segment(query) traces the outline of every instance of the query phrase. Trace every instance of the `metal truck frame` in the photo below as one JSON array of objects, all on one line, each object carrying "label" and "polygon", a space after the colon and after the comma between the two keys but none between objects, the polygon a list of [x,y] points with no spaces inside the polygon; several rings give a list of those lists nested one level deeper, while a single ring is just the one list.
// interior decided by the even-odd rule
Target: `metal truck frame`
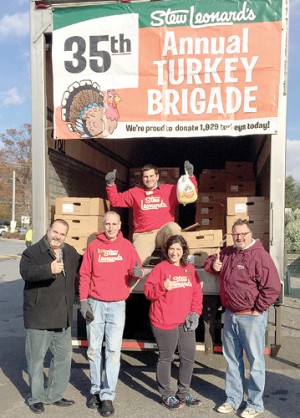
[{"label": "metal truck frame", "polygon": [[[86,4],[101,4],[101,1],[86,1],[46,0],[42,2],[31,0],[30,7],[31,42],[32,141],[32,160],[33,220],[34,242],[43,235],[52,217],[51,208],[54,203],[55,196],[84,196],[83,189],[93,177],[98,186],[91,189],[91,197],[105,197],[105,186],[104,177],[106,173],[117,166],[120,177],[118,185],[121,189],[127,188],[128,171],[130,167],[139,164],[141,160],[134,151],[136,141],[125,139],[127,145],[94,140],[74,141],[54,140],[52,135],[53,129],[52,123],[53,115],[51,61],[52,27],[52,6],[76,6]],[[283,282],[284,272],[284,227],[286,124],[287,87],[288,1],[282,0],[283,16],[283,29],[279,100],[279,122],[277,135],[257,135],[240,141],[244,148],[236,152],[244,157],[248,151],[255,166],[258,188],[262,194],[266,195],[270,198],[269,222],[269,252],[275,262]],[[269,331],[275,332],[273,342],[267,341],[267,350],[269,354],[276,355],[281,345],[281,306],[283,302],[282,298],[274,307],[274,324],[269,323]],[[135,341],[128,343],[127,349],[154,349],[155,345],[146,342],[140,343]],[[82,156],[94,154],[102,158],[101,165],[96,162],[91,165]],[[212,138],[210,143],[213,148],[216,143],[216,149],[223,144],[218,139]],[[228,153],[231,157],[229,148],[240,146],[233,143],[233,139],[228,138]],[[151,156],[151,144],[145,141],[145,153]],[[197,145],[199,150],[203,143],[207,147],[208,141],[202,138]],[[80,184],[79,177],[84,177],[85,185]],[[212,292],[209,296],[218,297]],[[81,346],[86,343],[77,341]],[[126,344],[122,347],[126,350]],[[158,143],[153,141],[154,146]]]}]

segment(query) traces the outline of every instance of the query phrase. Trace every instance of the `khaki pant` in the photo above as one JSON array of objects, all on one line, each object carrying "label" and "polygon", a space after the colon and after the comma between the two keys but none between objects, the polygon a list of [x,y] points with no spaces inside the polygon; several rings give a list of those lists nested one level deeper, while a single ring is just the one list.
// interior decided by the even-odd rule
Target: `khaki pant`
[{"label": "khaki pant", "polygon": [[156,248],[161,248],[170,236],[175,235],[181,234],[181,227],[177,223],[173,222],[169,222],[158,229],[152,231],[140,233],[133,233],[133,244],[141,259],[143,265],[149,256],[150,257],[153,252]]}]

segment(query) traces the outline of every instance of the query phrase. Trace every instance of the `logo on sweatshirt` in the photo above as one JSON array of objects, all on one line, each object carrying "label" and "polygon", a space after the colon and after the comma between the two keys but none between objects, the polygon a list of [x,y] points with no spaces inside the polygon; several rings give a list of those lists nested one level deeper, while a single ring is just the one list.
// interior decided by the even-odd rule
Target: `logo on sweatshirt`
[{"label": "logo on sweatshirt", "polygon": [[162,208],[166,208],[167,206],[163,200],[163,199],[160,198],[160,196],[148,196],[143,200],[141,200],[141,209],[145,211],[150,210],[156,210]]},{"label": "logo on sweatshirt", "polygon": [[192,285],[190,279],[185,276],[174,276],[172,281],[173,283],[173,288],[180,288],[191,287]]},{"label": "logo on sweatshirt", "polygon": [[97,249],[98,257],[98,262],[101,263],[113,263],[117,261],[122,261],[123,259],[123,257],[119,254],[119,250],[117,250]]}]

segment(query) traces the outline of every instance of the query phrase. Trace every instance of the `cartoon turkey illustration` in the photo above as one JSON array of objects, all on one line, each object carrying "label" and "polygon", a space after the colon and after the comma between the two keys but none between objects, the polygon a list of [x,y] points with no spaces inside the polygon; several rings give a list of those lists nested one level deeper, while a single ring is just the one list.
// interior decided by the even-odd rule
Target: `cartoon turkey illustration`
[{"label": "cartoon turkey illustration", "polygon": [[68,123],[68,127],[70,131],[75,132],[82,138],[104,138],[113,133],[117,126],[119,117],[117,106],[121,99],[114,90],[108,90],[104,95],[97,83],[90,80],[81,80],[83,81],[73,83],[64,93],[62,101],[62,119]]},{"label": "cartoon turkey illustration", "polygon": [[107,90],[107,91],[105,95],[106,99],[105,104],[106,109],[105,114],[105,127],[108,132],[108,134],[110,134],[114,131],[117,126],[119,117],[120,117],[119,112],[117,106],[121,99],[114,89],[110,89],[112,90]]}]

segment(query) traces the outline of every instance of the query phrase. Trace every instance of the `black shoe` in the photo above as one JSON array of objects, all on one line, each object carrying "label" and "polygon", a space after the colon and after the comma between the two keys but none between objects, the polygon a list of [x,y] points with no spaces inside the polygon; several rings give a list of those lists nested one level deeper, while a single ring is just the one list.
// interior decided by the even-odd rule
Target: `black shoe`
[{"label": "black shoe", "polygon": [[100,403],[99,394],[94,394],[87,400],[86,404],[87,408],[94,409],[98,408],[100,405]]},{"label": "black shoe", "polygon": [[53,403],[53,405],[59,406],[61,407],[65,407],[73,405],[76,402],[72,400],[68,400],[64,398],[61,398],[60,400]]},{"label": "black shoe", "polygon": [[29,406],[30,410],[35,413],[38,414],[43,413],[44,411],[44,407],[42,402],[37,402],[39,403],[35,403]]},{"label": "black shoe", "polygon": [[111,400],[103,400],[102,403],[100,411],[101,416],[106,417],[113,415],[115,411]]}]

